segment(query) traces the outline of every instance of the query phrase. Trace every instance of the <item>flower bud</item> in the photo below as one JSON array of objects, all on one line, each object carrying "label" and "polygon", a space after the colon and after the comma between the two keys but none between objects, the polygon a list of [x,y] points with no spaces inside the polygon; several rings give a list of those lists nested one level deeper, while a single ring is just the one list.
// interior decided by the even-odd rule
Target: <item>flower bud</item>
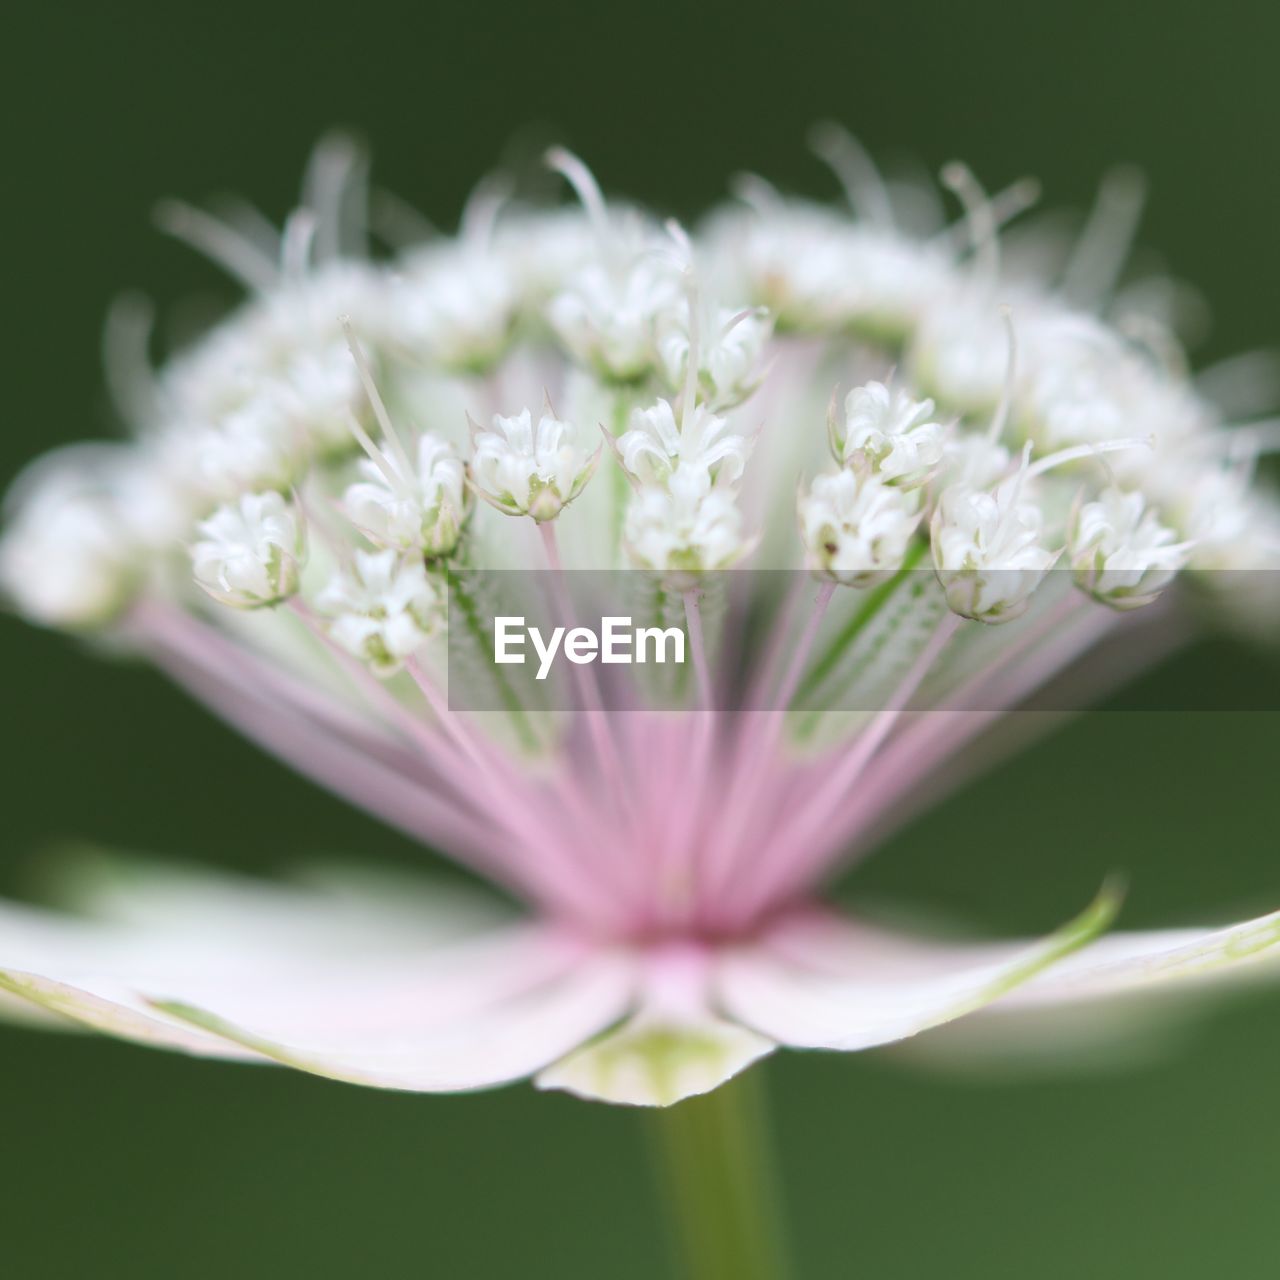
[{"label": "flower bud", "polygon": [[356,551],[351,570],[339,572],[317,598],[318,607],[333,618],[329,630],[332,639],[383,677],[395,674],[441,624],[441,600],[419,559],[400,556],[393,549],[376,552]]},{"label": "flower bud", "polygon": [[217,601],[234,608],[251,609],[273,606],[298,593],[300,570],[306,559],[305,526],[298,511],[276,491],[244,495],[236,503],[224,505],[197,527],[202,538],[190,549],[195,582]]},{"label": "flower bud", "polygon": [[679,473],[670,488],[645,487],[634,495],[625,515],[623,535],[624,549],[635,566],[673,578],[677,588],[700,573],[727,568],[750,549],[742,537],[741,514],[731,493],[721,488],[706,490],[697,482],[686,482]]},{"label": "flower bud", "polygon": [[862,456],[880,478],[910,488],[922,485],[943,457],[943,427],[933,419],[934,402],[929,399],[917,401],[902,390],[874,381],[851,391],[844,402],[845,423],[841,432],[832,416],[828,423],[833,455],[837,462],[847,465]]},{"label": "flower bud", "polygon": [[551,327],[571,355],[609,382],[633,382],[651,372],[656,355],[656,332],[660,319],[681,301],[678,270],[656,254],[640,252],[628,262],[589,262],[575,272],[564,289],[552,299],[546,311]]},{"label": "flower bud", "polygon": [[944,492],[932,519],[931,538],[935,571],[945,592],[949,608],[960,616],[990,624],[1006,623],[1019,617],[1029,608],[1030,598],[1057,557],[1040,545],[1042,518],[1039,506],[1022,498],[1021,476],[1016,476],[991,493],[956,484]]},{"label": "flower bud", "polygon": [[406,552],[419,551],[429,558],[448,556],[456,549],[474,502],[466,485],[466,466],[452,445],[427,432],[418,439],[414,472],[405,477],[396,454],[389,451],[379,464],[364,458],[357,467],[365,479],[346,488],[342,506],[350,520],[377,546]]},{"label": "flower bud", "polygon": [[12,494],[10,524],[0,543],[0,588],[26,617],[45,626],[80,629],[108,622],[128,601],[139,578],[139,549],[115,495],[101,482],[107,473],[99,460],[92,469],[64,453],[36,464],[36,469],[19,479]]},{"label": "flower bud", "polygon": [[1108,488],[1095,501],[1081,505],[1072,518],[1068,541],[1072,568],[1077,584],[1100,602],[1125,611],[1151,603],[1189,559],[1190,543],[1178,543],[1174,531],[1162,524],[1141,493]]},{"label": "flower bud", "polygon": [[891,485],[869,471],[848,468],[816,477],[808,493],[801,496],[797,510],[808,568],[826,578],[846,586],[865,587],[889,577],[900,568],[922,516],[918,495]]},{"label": "flower bud", "polygon": [[728,420],[699,405],[685,413],[678,423],[671,404],[661,399],[655,405],[632,412],[628,430],[617,440],[617,452],[625,470],[642,485],[660,487],[668,485],[677,469],[689,476],[700,473],[708,489],[717,478],[731,485],[741,479],[752,441],[728,430]]},{"label": "flower bud", "polygon": [[600,448],[588,454],[579,442],[575,425],[558,419],[547,409],[534,429],[528,408],[515,417],[494,416],[491,431],[473,429],[475,449],[473,468],[476,484],[485,499],[507,515],[527,515],[541,523],[555,518],[565,506],[580,494],[598,464]]},{"label": "flower bud", "polygon": [[[772,332],[772,322],[763,310],[736,311],[732,308],[718,307],[702,326],[703,338],[699,345],[697,388],[704,401],[722,408],[728,408],[741,403],[752,395],[762,381],[761,356]],[[657,352],[661,371],[670,389],[677,392],[685,385],[690,347],[688,302],[682,309],[674,309],[658,321]]]}]

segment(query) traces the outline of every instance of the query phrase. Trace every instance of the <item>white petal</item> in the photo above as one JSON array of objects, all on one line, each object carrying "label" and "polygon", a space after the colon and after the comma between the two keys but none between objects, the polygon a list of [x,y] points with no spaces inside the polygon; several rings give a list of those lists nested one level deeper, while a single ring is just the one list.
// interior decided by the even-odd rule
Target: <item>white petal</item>
[{"label": "white petal", "polygon": [[[179,871],[129,888],[89,888],[88,898],[115,918],[104,923],[0,903],[0,990],[31,1006],[110,1034],[196,1053],[281,1062],[327,1076],[394,1088],[441,1090],[483,1087],[533,1073],[625,1016],[631,1007],[632,972],[625,958],[587,948],[550,927],[517,921],[458,936],[458,920],[440,917],[443,904],[423,903],[418,884],[409,892],[348,880],[342,891],[301,890]],[[476,925],[463,910],[462,925]]]},{"label": "white petal", "polygon": [[851,923],[812,920],[785,922],[752,946],[728,951],[718,965],[717,990],[722,1008],[733,1018],[782,1043],[796,1047],[856,1050],[900,1040],[969,1013],[999,999],[1098,935],[1114,916],[1118,901],[1106,890],[1083,914],[1043,940],[1032,942],[954,945],[920,940]]},{"label": "white petal", "polygon": [[975,1016],[914,1043],[913,1056],[928,1066],[1009,1076],[1040,1072],[1123,1069],[1159,1059],[1183,1045],[1209,998],[1231,982],[1280,977],[1280,917],[1279,913],[1222,929],[1192,929],[1110,935],[1048,969]]},{"label": "white petal", "polygon": [[[254,1019],[234,1022],[207,1008],[176,999],[154,998],[153,1005],[163,1012],[290,1067],[339,1080],[376,1087],[429,1092],[463,1091],[490,1087],[526,1077],[586,1041],[627,1013],[633,993],[632,968],[621,955],[581,952],[555,977],[502,1000],[479,1000],[476,1007],[463,1009],[455,987],[449,1019],[436,1017],[429,1003],[423,1010],[409,1002],[397,1001],[399,1015],[376,1027],[342,1026],[342,1019],[315,1017],[309,1035],[290,1028],[296,1013],[286,992],[271,1010],[271,999],[258,1001],[260,1011]],[[376,1001],[380,993],[373,987],[367,994]]]},{"label": "white petal", "polygon": [[[147,1008],[135,992],[100,979],[90,979],[80,986],[59,982],[50,978],[13,969],[0,969],[0,989],[36,1009],[66,1020],[65,1025],[78,1024],[115,1037],[203,1056],[241,1060],[263,1060],[260,1055],[248,1049],[191,1027],[159,1010]],[[28,1021],[20,1014],[17,1021]]]},{"label": "white petal", "polygon": [[1190,929],[1111,935],[1033,980],[1001,1005],[1040,1005],[1154,991],[1167,982],[1193,980],[1198,982],[1280,974],[1280,911],[1226,927]]}]

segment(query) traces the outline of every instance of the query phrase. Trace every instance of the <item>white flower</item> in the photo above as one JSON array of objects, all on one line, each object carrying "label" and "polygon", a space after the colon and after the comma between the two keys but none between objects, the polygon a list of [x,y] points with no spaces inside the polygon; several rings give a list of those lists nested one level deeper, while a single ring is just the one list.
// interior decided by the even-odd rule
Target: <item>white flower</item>
[{"label": "white flower", "polygon": [[[757,310],[744,311],[718,306],[702,322],[698,353],[698,391],[707,402],[721,408],[732,407],[747,399],[758,387],[764,375],[761,365],[763,351],[772,333],[772,323],[767,314]],[[681,308],[674,308],[658,321],[657,351],[663,375],[671,391],[678,391],[685,385],[690,345],[688,302]]]},{"label": "white flower", "polygon": [[685,483],[679,479],[668,488],[644,487],[632,497],[625,514],[623,540],[628,556],[637,567],[668,576],[681,584],[685,576],[729,567],[749,549],[743,538],[741,514],[730,491],[720,488],[705,490],[697,483]]},{"label": "white flower", "polygon": [[753,301],[768,308],[781,328],[808,330],[842,322],[851,311],[854,294],[846,268],[847,224],[829,210],[812,205],[780,202],[767,210],[738,212],[720,223],[720,254],[729,270],[742,275],[744,288]]},{"label": "white flower", "polygon": [[287,489],[298,478],[306,464],[305,439],[300,429],[296,428],[285,404],[275,392],[263,395],[233,411],[217,424],[183,424],[168,433],[166,445],[172,463],[187,484],[219,503],[230,503],[246,492]]},{"label": "white flower", "polygon": [[562,508],[579,495],[597,466],[600,448],[589,454],[579,442],[576,426],[555,417],[549,410],[543,413],[535,429],[528,408],[515,417],[494,416],[491,431],[474,429],[473,471],[478,488],[491,504],[509,515],[528,515],[541,523],[555,518]]},{"label": "white flower", "polygon": [[506,265],[485,247],[462,243],[429,247],[407,261],[389,291],[382,330],[391,342],[420,354],[449,369],[465,372],[484,372],[500,358],[509,345],[519,300],[516,283]]},{"label": "white flower", "polygon": [[[365,265],[334,263],[241,308],[161,374],[156,394],[161,425],[186,434],[196,422],[217,430],[233,415],[245,415],[237,431],[251,430],[263,438],[258,447],[287,453],[280,469],[294,472],[308,449],[322,454],[351,445],[346,422],[359,403],[360,388],[343,340],[341,317],[349,315],[363,326],[386,314],[384,280]],[[206,461],[207,479],[224,501],[249,488],[274,485],[271,461],[219,457]]]},{"label": "white flower", "polygon": [[573,357],[609,381],[632,382],[646,375],[653,367],[656,356],[656,337],[660,319],[682,302],[678,272],[673,264],[654,250],[615,260],[613,255],[582,265],[549,304],[546,315],[555,333]]},{"label": "white flower", "polygon": [[900,568],[921,519],[919,495],[891,485],[870,471],[847,468],[816,477],[808,493],[802,495],[797,508],[808,568],[846,586],[865,587],[889,577]]},{"label": "white flower", "polygon": [[837,432],[834,421],[830,424],[832,449],[837,461],[847,465],[861,454],[884,481],[897,481],[905,487],[915,487],[924,483],[943,457],[944,435],[942,426],[933,419],[934,403],[931,399],[916,400],[904,390],[873,381],[850,391],[845,401],[845,422],[842,436]]},{"label": "white flower", "polygon": [[[941,299],[923,315],[910,352],[909,367],[915,383],[953,411],[979,416],[990,414],[997,404],[1006,382],[1008,363],[1008,336],[997,306],[985,299],[977,300],[967,294]],[[1019,347],[1029,348],[1030,321],[1024,308],[1018,310]]]},{"label": "white flower", "polygon": [[1013,621],[1027,610],[1031,596],[1058,557],[1040,545],[1043,519],[1039,506],[1023,497],[1023,478],[1018,474],[990,493],[956,484],[944,491],[932,519],[931,534],[934,565],[951,609],[960,616],[991,624]]},{"label": "white flower", "polygon": [[533,313],[533,318],[541,319],[541,309],[583,265],[598,252],[598,240],[588,219],[579,207],[505,210],[495,229],[493,252],[500,258],[515,284],[524,309]]},{"label": "white flower", "polygon": [[1072,522],[1068,542],[1071,563],[1077,583],[1098,600],[1119,609],[1133,609],[1152,602],[1189,559],[1190,544],[1178,543],[1175,531],[1162,524],[1141,493],[1108,488],[1094,501],[1081,505]]},{"label": "white flower", "polygon": [[1077,344],[1066,349],[1058,349],[1028,376],[1022,399],[1022,410],[1037,441],[1045,448],[1053,449],[1117,437],[1134,427],[1119,392],[1115,370],[1116,353],[1112,352],[1109,359],[1092,349]]},{"label": "white flower", "polygon": [[381,676],[393,676],[441,624],[441,601],[420,560],[399,555],[393,549],[376,552],[355,551],[351,570],[338,572],[317,598],[319,608],[332,618],[328,634],[345,649],[368,664]]},{"label": "white flower", "polygon": [[418,437],[415,468],[410,475],[403,475],[395,451],[384,451],[378,462],[363,458],[357,467],[365,479],[346,488],[342,507],[355,526],[377,545],[403,551],[418,550],[431,558],[448,555],[456,548],[473,503],[467,488],[465,464],[452,445],[427,432]]},{"label": "white flower", "polygon": [[[292,218],[278,264],[255,237],[188,212],[184,225],[252,281],[255,298],[160,374],[113,361],[113,385],[139,442],[58,459],[22,482],[0,553],[0,574],[19,607],[41,622],[89,629],[161,659],[172,676],[295,769],[503,889],[503,919],[402,885],[335,895],[149,875],[107,894],[111,930],[0,903],[0,1017],[18,1009],[204,1055],[270,1061],[382,1088],[468,1090],[522,1078],[610,1101],[663,1106],[714,1087],[781,1045],[854,1051],[905,1039],[998,1002],[1006,1026],[1024,1010],[1148,990],[1159,980],[1234,972],[1280,954],[1280,914],[1236,926],[1095,939],[1115,914],[1112,894],[1042,941],[949,943],[840,919],[819,900],[844,855],[902,822],[1004,712],[1086,656],[1108,616],[1078,592],[1069,607],[1091,617],[1068,629],[1053,615],[1001,636],[937,612],[939,594],[894,574],[930,541],[934,567],[952,611],[991,624],[1022,615],[1066,527],[1079,583],[1111,607],[1148,600],[1189,554],[1191,571],[1264,567],[1280,560],[1280,505],[1251,474],[1268,430],[1231,433],[1189,379],[1161,368],[1112,326],[1069,309],[1037,254],[1011,294],[995,236],[1013,197],[988,200],[956,170],[972,254],[959,264],[954,232],[918,244],[896,230],[910,212],[846,139],[828,129],[825,144],[859,219],[755,191],[756,211],[692,237],[610,211],[585,165],[561,151],[548,159],[579,191],[583,212],[498,214],[492,185],[477,194],[460,236],[392,268],[337,260],[345,218],[341,152],[315,167],[308,213]],[[446,555],[465,662],[446,671],[455,697],[525,604],[530,531],[469,503],[466,466],[442,441],[398,432],[394,421],[449,422],[530,385],[555,388],[578,423],[631,421],[615,445],[629,473],[593,487],[562,533],[567,562],[609,570],[622,554],[633,566],[636,664],[684,633],[690,679],[620,662],[611,626],[596,638],[603,670],[579,673],[574,705],[553,710],[521,681],[491,680],[486,714],[463,713],[415,660],[444,618],[443,578],[428,561]],[[503,512],[549,521],[583,489],[599,455],[549,409],[478,427],[472,487]],[[814,412],[837,368],[866,370],[834,433],[839,472],[820,476],[798,502],[805,559],[822,588],[793,593],[792,481],[823,450]],[[1216,607],[1200,611],[1277,633],[1261,574],[1205,573]],[[290,609],[238,619],[169,584],[190,541],[196,580],[217,599],[251,609],[298,595]],[[293,484],[312,504],[336,578],[303,569],[303,522],[281,491]],[[734,564],[759,540],[772,568],[702,594],[700,574]],[[757,380],[756,354],[765,370],[753,457],[728,410]],[[590,627],[524,637],[574,663],[592,657]],[[720,699],[740,690],[805,716],[720,714]],[[731,324],[710,298],[778,306],[780,340],[754,312]],[[980,688],[983,715],[933,714]],[[1011,476],[1007,423],[1027,447]],[[355,477],[345,458],[354,440],[369,458]],[[851,602],[834,583],[881,586]],[[548,563],[559,564],[559,538],[541,529]],[[1065,446],[1031,462],[1029,441]],[[870,691],[869,715],[839,714]]]},{"label": "white flower", "polygon": [[237,608],[250,609],[273,606],[298,593],[300,570],[306,558],[305,526],[298,512],[277,492],[244,495],[236,503],[224,505],[197,527],[201,537],[190,550],[195,582],[220,603]]},{"label": "white flower", "polygon": [[708,489],[717,478],[731,485],[741,478],[752,444],[747,438],[730,432],[728,420],[701,405],[683,413],[679,424],[670,401],[660,399],[655,405],[632,411],[628,430],[617,440],[617,451],[624,467],[640,484],[658,486],[666,485],[678,467],[693,482],[696,477]]},{"label": "white flower", "polygon": [[0,587],[26,617],[43,625],[70,628],[92,627],[112,619],[129,600],[139,574],[138,543],[131,537],[125,515],[112,493],[103,487],[102,459],[56,454],[39,462],[15,487],[8,505],[11,520],[0,542]]}]

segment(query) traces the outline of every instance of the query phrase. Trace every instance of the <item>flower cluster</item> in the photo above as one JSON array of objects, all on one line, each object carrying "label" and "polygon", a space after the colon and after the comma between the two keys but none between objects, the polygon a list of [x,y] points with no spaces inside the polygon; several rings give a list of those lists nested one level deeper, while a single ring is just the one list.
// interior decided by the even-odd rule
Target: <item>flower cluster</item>
[{"label": "flower cluster", "polygon": [[[1253,475],[1267,431],[1229,423],[1186,373],[1164,315],[1114,326],[1116,230],[1092,218],[1064,279],[1047,252],[1014,280],[1001,267],[999,229],[1029,201],[1027,183],[990,197],[957,165],[943,175],[962,205],[957,223],[907,230],[898,199],[848,136],[826,129],[816,142],[846,186],[848,210],[785,197],[758,178],[694,234],[606,199],[582,161],[560,150],[547,157],[578,197],[570,208],[531,208],[491,181],[471,199],[458,234],[407,244],[387,263],[367,257],[348,188],[363,173],[348,147],[326,144],[273,254],[252,230],[175,203],[163,211],[165,227],[213,255],[250,286],[249,300],[157,371],[116,343],[112,380],[134,433],[128,445],[75,447],[38,461],[12,488],[0,553],[0,584],[15,608],[40,625],[111,634],[305,774],[502,886],[530,907],[527,920],[481,923],[461,942],[429,908],[414,916],[380,898],[388,931],[354,970],[344,961],[369,942],[324,895],[302,896],[318,945],[235,932],[236,963],[218,966],[214,921],[192,955],[177,940],[201,924],[197,898],[167,894],[173,917],[145,919],[128,945],[5,907],[0,986],[17,999],[120,1035],[394,1088],[465,1089],[537,1073],[542,1084],[625,1102],[667,1102],[710,1088],[780,1044],[853,1049],[902,1038],[997,1001],[1009,1008],[1060,1003],[1261,957],[1280,935],[1276,919],[1183,934],[1094,936],[1110,919],[1110,898],[1043,942],[956,947],[839,921],[815,905],[821,881],[908,808],[910,795],[1000,716],[903,717],[907,705],[1011,708],[1165,594],[1178,577],[1216,588],[1234,571],[1280,567],[1280,503]],[[542,568],[559,581],[564,566],[636,570],[657,596],[679,603],[699,679],[676,712],[646,708],[641,686],[615,714],[584,686],[578,712],[525,704],[508,688],[503,712],[469,715],[449,706],[441,648],[453,614],[480,629],[485,611],[464,592],[469,568]],[[737,568],[716,634],[699,612],[709,573]],[[828,716],[856,686],[866,714]],[[748,633],[760,650],[718,660]],[[814,590],[786,591],[784,568]]]}]

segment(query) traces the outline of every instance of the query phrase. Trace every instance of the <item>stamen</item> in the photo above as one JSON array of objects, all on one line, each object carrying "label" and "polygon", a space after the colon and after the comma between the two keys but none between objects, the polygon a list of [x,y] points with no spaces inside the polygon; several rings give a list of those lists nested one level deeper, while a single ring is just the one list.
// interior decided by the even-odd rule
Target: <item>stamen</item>
[{"label": "stamen", "polygon": [[1011,308],[1007,304],[1000,306],[1000,313],[1006,332],[1008,346],[1005,378],[999,401],[988,432],[988,442],[994,445],[999,442],[1005,430],[1011,410],[1014,392],[1017,366],[1017,350],[1016,335],[1012,320]]},{"label": "stamen", "polygon": [[[314,250],[317,261],[328,262],[340,256],[344,247],[344,231],[353,230],[362,233],[365,218],[364,199],[366,192],[362,171],[365,167],[365,151],[352,136],[341,133],[332,133],[321,139],[311,153],[304,178],[302,193],[302,205],[315,211],[317,225]],[[347,210],[353,195],[358,195],[360,208]],[[344,219],[344,212],[354,215]]]},{"label": "stamen", "polygon": [[355,363],[362,386],[396,462],[401,468],[406,479],[414,474],[414,469],[406,449],[396,430],[376,385],[366,359],[353,330],[349,317],[343,316],[340,321],[350,352]]},{"label": "stamen", "polygon": [[1235,425],[1228,430],[1216,433],[1196,442],[1203,451],[1218,454],[1228,462],[1253,464],[1262,456],[1280,452],[1280,418],[1269,418]]},{"label": "stamen", "polygon": [[601,242],[608,243],[612,238],[612,228],[603,194],[593,174],[581,159],[563,147],[553,147],[546,153],[545,160],[549,167],[563,176],[573,188]]},{"label": "stamen", "polygon": [[768,314],[768,309],[763,307],[751,307],[740,311],[733,315],[721,328],[718,335],[721,341],[726,339],[738,325],[750,318],[765,318]]},{"label": "stamen", "polygon": [[685,280],[687,303],[689,314],[689,341],[681,410],[681,433],[686,432],[692,422],[698,385],[700,352],[700,318],[696,276],[691,266],[686,272]]},{"label": "stamen", "polygon": [[784,203],[782,195],[774,185],[760,175],[745,171],[734,176],[730,183],[730,189],[733,195],[761,216],[767,216],[777,211]]},{"label": "stamen", "polygon": [[1268,413],[1280,407],[1280,352],[1260,350],[1243,353],[1219,361],[1196,373],[1195,382],[1199,394],[1214,404],[1228,417],[1242,417]]},{"label": "stamen", "polygon": [[138,293],[117,297],[109,307],[103,331],[102,350],[108,391],[114,409],[123,422],[134,429],[154,422],[158,414],[158,388],[149,357],[149,345],[153,329],[154,309],[149,300]]},{"label": "stamen", "polygon": [[281,242],[281,272],[284,279],[295,284],[305,280],[309,270],[311,250],[317,231],[318,219],[310,209],[300,208],[292,213],[287,220]]},{"label": "stamen", "polygon": [[966,165],[957,161],[946,165],[941,172],[941,181],[961,202],[965,210],[968,239],[974,254],[977,277],[993,285],[999,277],[1000,262],[998,239],[998,226],[990,198]]},{"label": "stamen", "polygon": [[386,479],[391,487],[398,492],[406,495],[410,493],[407,481],[390,463],[383,451],[379,449],[353,413],[347,413],[346,424],[349,431]]},{"label": "stamen", "polygon": [[879,228],[894,229],[895,220],[891,199],[886,185],[874,161],[852,133],[838,123],[827,121],[814,125],[809,134],[809,144],[812,151],[828,165],[842,186],[847,201],[857,217]]},{"label": "stamen", "polygon": [[484,250],[490,246],[499,213],[511,198],[513,187],[511,180],[504,174],[491,174],[485,176],[476,186],[468,197],[460,220],[459,239],[470,248]]},{"label": "stamen", "polygon": [[440,229],[410,203],[389,190],[378,188],[371,193],[370,228],[393,249],[401,250],[412,249],[436,239],[441,235]]},{"label": "stamen", "polygon": [[234,227],[202,210],[178,200],[167,200],[160,203],[154,211],[154,221],[162,231],[184,242],[228,272],[247,287],[256,292],[269,292],[280,285],[280,273],[276,263],[264,254],[260,248]]},{"label": "stamen", "polygon": [[1158,363],[1171,378],[1182,382],[1190,378],[1189,363],[1185,351],[1168,325],[1151,316],[1132,314],[1122,318],[1117,327],[1124,335],[1143,348]]},{"label": "stamen", "polygon": [[1061,289],[1064,296],[1076,305],[1095,309],[1111,295],[1129,254],[1145,202],[1146,184],[1143,175],[1135,168],[1124,166],[1112,170],[1104,176],[1092,209],[1064,270]]},{"label": "stamen", "polygon": [[[1037,202],[1041,193],[1040,183],[1035,178],[1023,177],[989,198],[989,205],[991,216],[997,229],[1002,228]],[[946,229],[937,235],[931,243],[946,245],[957,252],[972,242],[971,223],[967,216],[957,224]]]},{"label": "stamen", "polygon": [[1113,452],[1118,452],[1138,448],[1155,448],[1154,434],[1142,437],[1119,438],[1108,441],[1069,447],[1048,455],[1029,465],[1025,461],[1022,469],[1023,479],[1031,479],[1044,474],[1055,467],[1074,461]]}]

